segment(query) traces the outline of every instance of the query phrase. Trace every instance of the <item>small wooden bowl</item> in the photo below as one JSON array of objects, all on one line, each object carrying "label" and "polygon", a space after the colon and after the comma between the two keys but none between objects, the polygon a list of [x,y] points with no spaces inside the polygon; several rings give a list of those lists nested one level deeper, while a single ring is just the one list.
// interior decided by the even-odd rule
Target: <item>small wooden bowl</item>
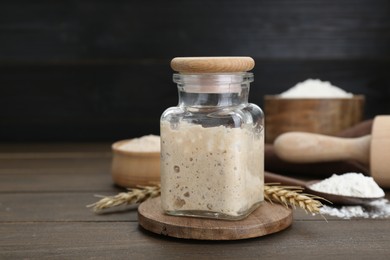
[{"label": "small wooden bowl", "polygon": [[265,120],[265,137],[266,143],[272,143],[280,134],[291,131],[300,131],[330,135],[334,135],[362,121],[364,116],[364,95],[356,95],[351,98],[281,98],[277,95],[266,95],[264,98]]},{"label": "small wooden bowl", "polygon": [[132,188],[138,185],[148,185],[160,182],[160,152],[134,152],[121,149],[122,145],[131,140],[124,140],[116,142],[112,146],[113,155],[112,168],[112,178],[115,184],[127,188]]}]

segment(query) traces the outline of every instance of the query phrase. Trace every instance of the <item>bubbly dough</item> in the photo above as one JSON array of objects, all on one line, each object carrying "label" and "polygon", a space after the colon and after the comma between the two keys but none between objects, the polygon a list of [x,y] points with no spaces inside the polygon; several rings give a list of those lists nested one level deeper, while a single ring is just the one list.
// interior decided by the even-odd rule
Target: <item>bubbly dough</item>
[{"label": "bubbly dough", "polygon": [[[164,120],[161,124],[161,188],[162,206],[165,211],[202,211],[222,213],[233,217],[243,215],[256,204],[263,200],[264,170],[264,142],[263,132],[255,134],[252,129],[240,128],[229,128],[222,126],[205,128],[199,125],[195,125],[184,122],[180,123],[174,130],[169,123]],[[247,124],[248,128],[253,126]]]}]

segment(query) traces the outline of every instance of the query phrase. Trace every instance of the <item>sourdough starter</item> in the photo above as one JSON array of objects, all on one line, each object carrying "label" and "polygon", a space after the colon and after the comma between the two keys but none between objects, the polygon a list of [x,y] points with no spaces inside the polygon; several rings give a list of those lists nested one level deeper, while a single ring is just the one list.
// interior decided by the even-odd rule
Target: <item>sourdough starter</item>
[{"label": "sourdough starter", "polygon": [[172,129],[169,123],[162,121],[161,126],[161,185],[162,207],[166,212],[176,214],[184,211],[189,212],[197,212],[202,211],[230,216],[233,218],[250,213],[263,199],[264,179],[263,165],[264,161],[264,147],[263,132],[255,134],[252,129],[238,128],[228,128],[224,126],[212,127],[204,127],[183,122],[177,125],[176,129]]}]

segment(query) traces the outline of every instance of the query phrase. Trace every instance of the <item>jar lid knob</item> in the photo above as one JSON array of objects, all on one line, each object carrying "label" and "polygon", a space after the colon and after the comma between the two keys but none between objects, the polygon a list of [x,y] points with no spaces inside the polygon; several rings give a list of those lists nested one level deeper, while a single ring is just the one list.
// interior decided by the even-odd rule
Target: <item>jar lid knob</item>
[{"label": "jar lid knob", "polygon": [[175,71],[182,73],[218,73],[241,72],[245,72],[253,69],[255,64],[254,60],[250,57],[177,57],[171,60],[171,68]]}]

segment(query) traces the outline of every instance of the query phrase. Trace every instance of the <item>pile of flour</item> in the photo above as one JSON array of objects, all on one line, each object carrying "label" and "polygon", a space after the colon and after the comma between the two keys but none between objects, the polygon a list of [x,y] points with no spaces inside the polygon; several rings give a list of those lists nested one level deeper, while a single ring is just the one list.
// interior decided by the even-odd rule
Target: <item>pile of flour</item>
[{"label": "pile of flour", "polygon": [[[310,186],[311,189],[321,192],[329,193],[337,195],[352,196],[357,197],[368,198],[383,197],[385,193],[372,178],[359,173],[346,173],[341,175],[334,174],[329,178]],[[346,219],[357,217],[366,218],[386,218],[390,217],[390,202],[386,199],[377,199],[365,205],[350,206],[336,207],[325,205],[321,208],[320,213],[324,215],[328,215]]]},{"label": "pile of flour", "polygon": [[120,147],[118,147],[120,150],[134,152],[160,152],[160,137],[155,135],[146,135],[141,137],[132,139],[128,141],[123,143]]},{"label": "pile of flour", "polygon": [[372,177],[365,176],[361,173],[346,173],[341,175],[333,174],[331,177],[310,186],[311,189],[321,192],[329,193],[331,194],[349,196],[365,198],[370,198],[383,197],[385,194],[383,190],[377,184]]},{"label": "pile of flour", "polygon": [[326,81],[322,81],[318,79],[308,79],[304,81],[299,83],[294,86],[286,91],[280,94],[279,97],[284,98],[352,98],[353,94],[345,91],[342,89],[332,85],[331,83]]}]

